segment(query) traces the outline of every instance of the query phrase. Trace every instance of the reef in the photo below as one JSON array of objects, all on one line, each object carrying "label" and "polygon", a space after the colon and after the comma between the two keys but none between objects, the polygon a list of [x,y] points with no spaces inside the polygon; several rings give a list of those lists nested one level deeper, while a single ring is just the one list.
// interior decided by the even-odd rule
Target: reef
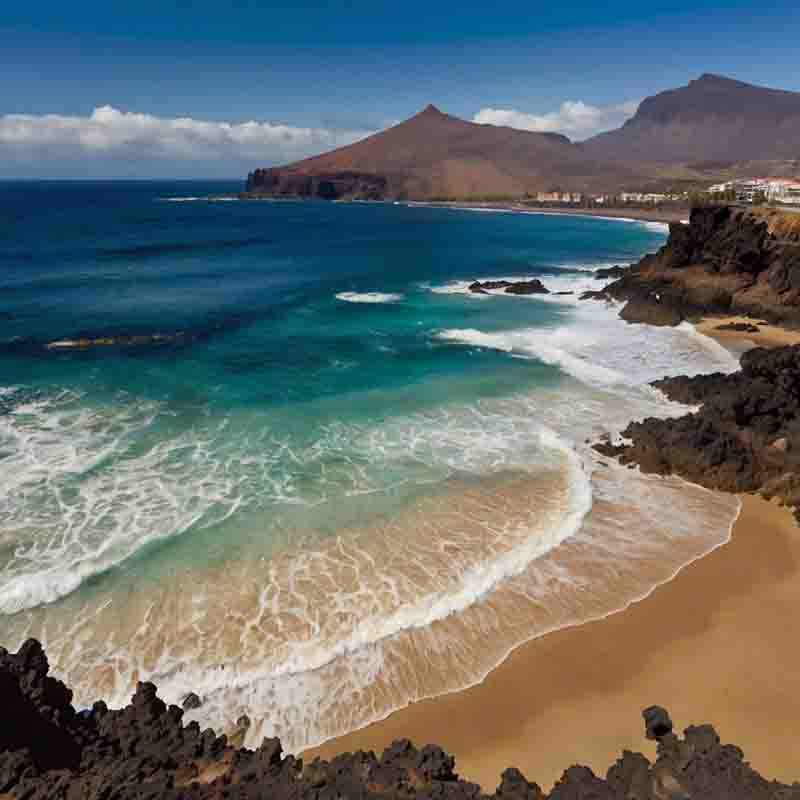
[{"label": "reef", "polygon": [[[493,795],[457,775],[454,758],[434,744],[419,749],[407,740],[396,741],[379,756],[372,752],[345,753],[329,761],[315,759],[309,763],[283,752],[279,739],[266,739],[255,751],[236,746],[236,742],[194,723],[182,724],[183,710],[160,699],[153,683],[139,683],[128,707],[112,711],[102,701],[78,712],[72,704],[72,691],[49,673],[49,663],[41,644],[31,638],[14,654],[0,648],[0,797],[25,800],[102,798],[106,800],[213,798],[295,800],[333,800],[341,798],[476,800],[483,798],[519,800],[661,800],[682,798],[800,799],[800,783],[788,785],[766,780],[744,760],[742,749],[723,743],[711,725],[691,726],[677,737],[667,710],[654,705],[643,711],[646,737],[657,742],[656,761],[626,750],[602,778],[585,766],[568,767],[549,795],[515,768],[505,769]],[[239,725],[246,727],[250,721],[243,717]]]}]

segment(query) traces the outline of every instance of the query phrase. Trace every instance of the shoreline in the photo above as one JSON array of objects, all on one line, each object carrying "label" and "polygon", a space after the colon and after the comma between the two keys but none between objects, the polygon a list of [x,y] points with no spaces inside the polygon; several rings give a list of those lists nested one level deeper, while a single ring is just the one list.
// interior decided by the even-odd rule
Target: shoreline
[{"label": "shoreline", "polygon": [[[726,541],[685,565],[641,599],[610,615],[545,634],[518,646],[479,683],[459,691],[422,700],[395,711],[381,720],[305,751],[303,757],[331,758],[340,753],[359,749],[381,751],[397,738],[408,738],[420,746],[433,741],[456,755],[458,774],[491,792],[506,764],[513,764],[547,791],[570,763],[586,764],[602,776],[622,749],[642,750],[635,723],[639,710],[655,703],[670,709],[678,729],[713,718],[724,741],[736,741],[767,778],[791,782],[796,759],[791,743],[794,721],[800,708],[800,678],[792,667],[800,651],[785,643],[799,638],[800,624],[791,611],[800,601],[800,532],[791,510],[753,495],[740,495],[741,508]],[[800,332],[758,322],[759,332],[717,331],[718,325],[754,321],[734,316],[707,316],[695,323],[697,330],[738,354],[753,346],[773,347],[800,343]],[[755,682],[762,688],[756,698],[750,690]],[[602,720],[602,733],[597,730],[590,720]],[[774,667],[783,669],[777,682]]]},{"label": "shoreline", "polygon": [[[626,609],[595,621],[549,633],[518,647],[480,683],[461,691],[424,700],[392,713],[388,718],[304,752],[303,757],[331,758],[340,753],[360,749],[381,751],[396,738],[409,738],[419,746],[432,741],[456,754],[458,774],[491,790],[505,766],[513,763],[530,779],[549,789],[569,763],[585,763],[602,775],[622,749],[641,750],[637,712],[654,703],[669,708],[678,728],[713,718],[724,741],[736,741],[767,778],[791,780],[796,761],[792,733],[800,702],[800,676],[794,668],[797,651],[786,643],[800,635],[800,623],[793,611],[800,598],[800,532],[790,511],[754,496],[745,496],[729,541],[683,567],[675,576]],[[764,688],[756,699],[748,690],[755,682]],[[764,607],[777,609],[778,614],[763,614]],[[775,681],[775,667],[781,668],[781,680]]]},{"label": "shoreline", "polygon": [[688,217],[690,208],[667,209],[629,208],[556,208],[544,206],[534,206],[513,202],[503,202],[495,203],[487,202],[425,201],[402,201],[404,205],[413,206],[436,207],[471,210],[500,211],[551,216],[591,217],[613,221],[668,223],[685,221]]}]

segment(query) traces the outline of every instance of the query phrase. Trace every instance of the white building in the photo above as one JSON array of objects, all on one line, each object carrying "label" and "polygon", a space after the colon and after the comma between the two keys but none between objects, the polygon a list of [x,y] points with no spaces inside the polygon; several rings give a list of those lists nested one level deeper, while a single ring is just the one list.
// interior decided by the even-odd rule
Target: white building
[{"label": "white building", "polygon": [[800,205],[800,181],[785,179],[771,179],[768,184],[767,197],[772,202],[777,202],[787,204],[796,204]]}]

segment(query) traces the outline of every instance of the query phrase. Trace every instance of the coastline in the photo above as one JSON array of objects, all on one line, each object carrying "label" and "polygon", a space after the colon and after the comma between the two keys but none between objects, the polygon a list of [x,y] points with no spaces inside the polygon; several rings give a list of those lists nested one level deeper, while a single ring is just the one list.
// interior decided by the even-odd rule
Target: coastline
[{"label": "coastline", "polygon": [[541,215],[594,217],[599,219],[664,223],[679,222],[685,220],[690,212],[688,208],[669,209],[645,208],[558,208],[543,206],[534,206],[511,202],[463,202],[449,201],[443,202],[411,201],[406,205],[419,205],[437,207],[482,210],[498,210]]},{"label": "coastline", "polygon": [[[792,329],[767,323],[753,317],[739,316],[706,316],[693,324],[697,331],[716,340],[732,349],[738,351],[749,346],[772,347],[800,344],[800,330]],[[731,330],[720,330],[719,325],[743,325],[745,324],[755,325],[759,331],[746,332]]]},{"label": "coastline", "polygon": [[[641,750],[638,711],[654,702],[670,709],[678,729],[713,718],[724,741],[736,741],[767,778],[790,780],[797,765],[793,734],[800,693],[800,676],[794,666],[798,654],[790,642],[800,639],[800,623],[794,611],[800,601],[800,533],[790,511],[756,497],[745,496],[729,542],[686,566],[672,579],[623,612],[576,627],[553,632],[519,647],[480,684],[460,692],[421,701],[361,730],[330,741],[303,756],[330,758],[339,753],[360,749],[380,751],[396,738],[409,738],[419,745],[433,741],[457,755],[458,774],[491,789],[506,765],[513,763],[530,779],[548,789],[569,763],[584,763],[602,774],[622,748]],[[757,698],[752,693],[753,684],[760,686]]]},{"label": "coastline", "polygon": [[[676,575],[619,613],[543,635],[519,646],[480,683],[465,690],[416,702],[380,721],[304,752],[304,758],[331,758],[340,753],[362,749],[380,752],[397,738],[409,738],[418,745],[434,741],[456,755],[459,775],[492,790],[505,766],[512,763],[548,791],[570,763],[584,763],[603,776],[621,749],[642,750],[637,726],[639,710],[655,703],[669,708],[678,729],[713,718],[723,741],[736,741],[767,778],[791,782],[797,756],[791,743],[794,721],[800,708],[800,678],[793,666],[799,653],[788,643],[800,639],[800,623],[793,612],[800,601],[800,532],[791,510],[757,496],[746,495],[727,542],[681,568]],[[772,347],[800,343],[800,332],[759,323],[759,332],[717,331],[718,325],[754,321],[743,317],[708,316],[695,323],[697,331],[740,353],[752,346]]]}]

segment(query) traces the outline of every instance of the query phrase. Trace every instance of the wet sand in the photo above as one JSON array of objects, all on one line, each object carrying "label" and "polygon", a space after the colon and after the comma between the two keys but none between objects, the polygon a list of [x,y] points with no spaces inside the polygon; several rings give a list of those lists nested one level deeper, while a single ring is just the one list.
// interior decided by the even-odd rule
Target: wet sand
[{"label": "wet sand", "polygon": [[548,789],[566,767],[578,761],[603,774],[625,747],[653,756],[654,748],[644,739],[640,710],[654,702],[669,708],[677,727],[712,721],[724,740],[741,745],[748,759],[767,777],[789,781],[797,778],[796,718],[800,712],[800,670],[796,669],[800,648],[800,579],[800,531],[789,511],[754,497],[746,497],[730,543],[684,568],[675,578],[626,611],[592,623],[546,635],[519,648],[481,684],[465,691],[420,702],[360,731],[332,741],[313,752],[326,756],[359,748],[380,750],[396,738],[407,737],[420,744],[434,741],[456,756],[458,773],[493,790],[503,769],[512,764]]}]

